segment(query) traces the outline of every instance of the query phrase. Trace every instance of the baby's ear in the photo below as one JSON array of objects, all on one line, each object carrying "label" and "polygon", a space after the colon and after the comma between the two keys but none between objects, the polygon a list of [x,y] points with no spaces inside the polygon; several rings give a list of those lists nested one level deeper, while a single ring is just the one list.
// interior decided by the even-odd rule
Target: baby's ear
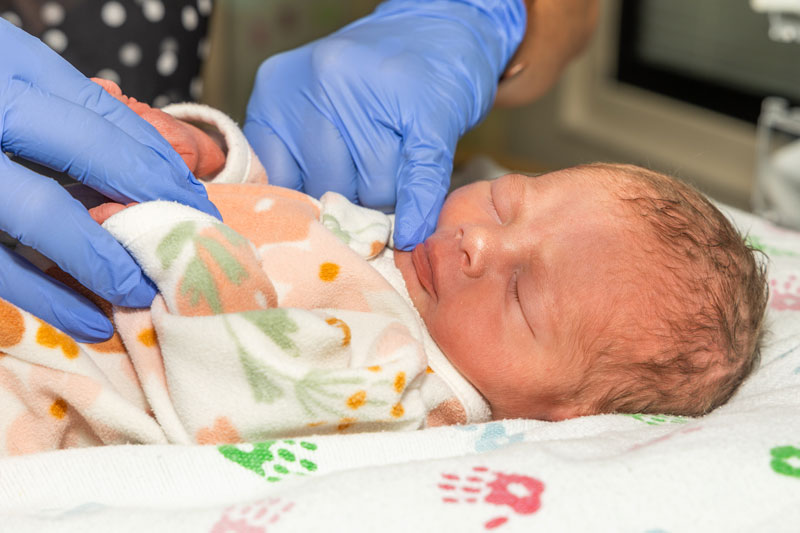
[{"label": "baby's ear", "polygon": [[576,402],[575,404],[565,405],[561,405],[549,407],[546,419],[550,421],[560,421],[595,414],[588,406]]},{"label": "baby's ear", "polygon": [[99,85],[115,98],[120,99],[123,97],[123,94],[120,87],[114,82],[110,80],[99,78],[91,78],[91,80]]}]

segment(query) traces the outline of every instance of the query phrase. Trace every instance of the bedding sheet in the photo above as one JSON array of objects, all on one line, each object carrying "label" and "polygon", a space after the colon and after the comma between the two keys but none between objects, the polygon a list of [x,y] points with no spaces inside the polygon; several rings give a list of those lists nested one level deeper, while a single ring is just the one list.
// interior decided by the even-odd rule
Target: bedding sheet
[{"label": "bedding sheet", "polygon": [[444,427],[412,432],[322,436],[219,446],[123,446],[67,450],[0,460],[0,531],[164,532],[188,531],[244,533],[318,531],[614,531],[660,533],[691,531],[800,531],[800,235],[734,209],[724,208],[754,244],[768,255],[771,292],[768,315],[769,332],[760,367],[729,403],[701,419],[646,415],[600,415],[555,423],[525,420],[496,421],[478,425]]}]

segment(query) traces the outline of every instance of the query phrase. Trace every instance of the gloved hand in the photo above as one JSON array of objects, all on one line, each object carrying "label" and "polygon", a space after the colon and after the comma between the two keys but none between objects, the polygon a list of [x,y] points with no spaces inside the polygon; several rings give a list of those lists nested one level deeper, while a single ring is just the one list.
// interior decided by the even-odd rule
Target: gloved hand
[{"label": "gloved hand", "polygon": [[365,206],[386,210],[396,207],[395,247],[407,250],[426,238],[434,229],[449,184],[454,150],[459,137],[481,120],[492,105],[499,77],[523,36],[526,21],[523,0],[392,0],[380,5],[376,11],[328,37],[268,59],[260,67],[248,108],[244,132],[267,171],[271,183],[306,191],[316,197],[332,189]]},{"label": "gloved hand", "polygon": [[[195,180],[181,159],[153,127],[85,77],[38,40],[0,18],[0,163],[0,229],[46,256],[88,288],[114,304],[135,307],[149,306],[156,292],[130,255],[90,217],[86,209],[53,180],[46,178],[8,159],[8,153],[68,174],[119,203],[168,198],[219,216],[217,209],[207,199],[203,186]],[[108,319],[91,302],[44,274],[7,247],[0,245],[0,297],[30,312],[83,342],[97,342],[108,338],[114,331]]]}]

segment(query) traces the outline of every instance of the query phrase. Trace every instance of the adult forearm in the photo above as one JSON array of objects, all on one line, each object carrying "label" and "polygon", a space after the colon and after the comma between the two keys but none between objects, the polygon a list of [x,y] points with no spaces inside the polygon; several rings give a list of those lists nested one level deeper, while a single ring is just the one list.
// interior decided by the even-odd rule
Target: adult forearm
[{"label": "adult forearm", "polygon": [[525,0],[528,10],[528,16],[525,37],[512,58],[500,82],[495,102],[498,106],[516,106],[526,104],[540,97],[551,88],[560,76],[567,64],[583,50],[591,37],[598,18],[599,0]]}]

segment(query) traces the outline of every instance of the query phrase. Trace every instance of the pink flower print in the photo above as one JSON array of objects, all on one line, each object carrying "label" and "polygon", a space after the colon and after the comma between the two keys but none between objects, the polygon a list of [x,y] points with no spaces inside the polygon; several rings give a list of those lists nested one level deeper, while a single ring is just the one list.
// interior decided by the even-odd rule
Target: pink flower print
[{"label": "pink flower print", "polygon": [[508,505],[518,514],[532,514],[540,508],[540,495],[544,489],[543,483],[528,476],[512,474],[508,475],[498,472],[496,479],[488,484],[491,491],[484,501],[497,505]]},{"label": "pink flower print", "polygon": [[229,506],[224,510],[222,515],[212,527],[209,533],[266,533],[268,525],[275,524],[286,513],[294,507],[294,502],[285,502],[278,498],[270,498],[249,504]]},{"label": "pink flower print", "polygon": [[[508,474],[501,472],[491,472],[485,467],[480,466],[472,468],[468,475],[460,475],[453,473],[441,473],[442,480],[437,486],[443,492],[442,501],[449,504],[490,504],[496,506],[507,506],[515,513],[519,515],[526,515],[535,513],[541,506],[540,496],[544,490],[544,484],[535,478],[521,474]],[[489,530],[494,529],[504,524],[509,520],[509,516],[501,515],[490,519],[483,524],[485,529]]]},{"label": "pink flower print", "polygon": [[792,310],[796,311],[800,310],[800,282],[796,275],[789,275],[785,282],[779,283],[777,279],[773,279],[769,282],[771,294],[769,304],[771,308],[778,310]]}]

